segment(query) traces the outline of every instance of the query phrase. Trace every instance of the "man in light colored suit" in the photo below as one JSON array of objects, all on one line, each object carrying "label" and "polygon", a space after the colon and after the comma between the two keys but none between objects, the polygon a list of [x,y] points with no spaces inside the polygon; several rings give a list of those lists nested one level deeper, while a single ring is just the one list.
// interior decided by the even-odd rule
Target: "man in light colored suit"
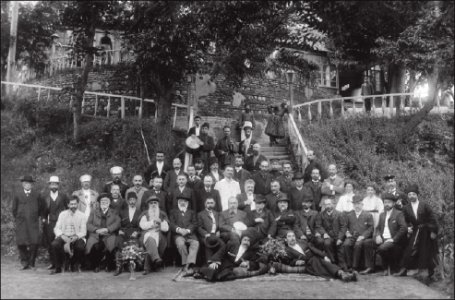
[{"label": "man in light colored suit", "polygon": [[87,221],[91,212],[95,207],[97,203],[98,193],[94,190],[90,189],[91,184],[92,176],[87,174],[85,174],[80,177],[81,189],[73,192],[71,196],[77,196],[80,200],[78,204],[78,210],[85,214]]},{"label": "man in light colored suit", "polygon": [[335,164],[331,164],[328,168],[329,177],[325,179],[321,187],[321,192],[322,196],[320,204],[322,212],[325,208],[323,206],[326,199],[330,196],[335,196],[335,203],[337,203],[339,198],[344,192],[344,179],[337,174],[337,168]]}]

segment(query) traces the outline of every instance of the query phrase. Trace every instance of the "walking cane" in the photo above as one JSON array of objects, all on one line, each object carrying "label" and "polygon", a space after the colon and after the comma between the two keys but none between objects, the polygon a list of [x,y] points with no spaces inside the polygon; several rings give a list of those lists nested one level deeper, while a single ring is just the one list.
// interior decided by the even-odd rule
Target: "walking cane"
[{"label": "walking cane", "polygon": [[413,243],[411,254],[411,256],[415,256],[417,252],[417,248],[416,250],[415,247],[420,231],[420,227],[419,229],[418,227],[415,239]]}]

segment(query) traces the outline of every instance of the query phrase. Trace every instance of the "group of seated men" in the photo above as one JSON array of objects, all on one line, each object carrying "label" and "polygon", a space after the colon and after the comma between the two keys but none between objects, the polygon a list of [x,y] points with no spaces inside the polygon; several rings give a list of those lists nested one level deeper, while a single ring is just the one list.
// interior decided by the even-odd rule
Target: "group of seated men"
[{"label": "group of seated men", "polygon": [[[434,214],[427,203],[420,201],[418,186],[410,185],[405,194],[396,191],[396,183],[393,176],[386,176],[390,188],[381,195],[384,211],[380,212],[377,224],[373,223],[373,214],[379,211],[363,210],[365,199],[357,190],[350,199],[352,209],[337,210],[337,202],[344,194],[345,181],[337,174],[336,165],[330,165],[327,171],[328,177],[321,183],[321,170],[316,168],[313,154],[304,173],[291,173],[292,167],[288,161],[269,169],[269,162],[265,159],[260,161],[258,170],[243,170],[244,156],[236,155],[234,165],[226,164],[221,173],[218,169],[218,159],[209,157],[209,169],[205,169],[203,159],[195,159],[184,173],[179,157],[173,160],[173,169],[166,166],[164,152],[157,151],[155,162],[146,170],[144,176],[150,182],[148,187],[143,186],[144,180],[140,174],[132,176],[132,187],[122,180],[123,168],[116,166],[109,169],[113,180],[106,183],[101,193],[91,189],[92,177],[88,174],[80,176],[81,188],[68,197],[59,190],[60,182],[58,176],[50,176],[48,193],[40,193],[32,190],[33,180],[29,175],[21,179],[23,190],[16,194],[13,203],[13,214],[16,219],[17,241],[23,269],[34,268],[38,239],[33,223],[26,220],[35,214],[44,225],[43,232],[49,248],[51,274],[61,273],[65,256],[69,257],[71,268],[80,271],[82,265],[97,272],[102,268],[115,271],[114,275],[119,275],[123,270],[122,249],[126,242],[133,240],[146,250],[143,274],[159,269],[165,256],[172,256],[174,260],[180,256],[183,275],[217,281],[261,274],[273,268],[276,272],[301,272],[348,281],[356,280],[357,273],[366,274],[373,272],[376,266],[375,257],[379,253],[386,274],[406,275],[407,269],[427,269],[430,277],[434,269],[431,258],[437,249],[436,238],[438,227]],[[270,239],[280,239],[286,244],[286,259],[274,261],[272,257],[262,255],[258,248]],[[310,174],[310,179],[304,182],[306,172]],[[402,205],[395,205],[399,199]]]}]

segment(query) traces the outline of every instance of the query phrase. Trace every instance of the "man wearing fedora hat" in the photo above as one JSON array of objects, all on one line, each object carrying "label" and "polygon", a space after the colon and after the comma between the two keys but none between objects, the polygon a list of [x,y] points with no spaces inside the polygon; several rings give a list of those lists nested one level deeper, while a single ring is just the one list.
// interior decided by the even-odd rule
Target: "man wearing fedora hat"
[{"label": "man wearing fedora hat", "polygon": [[[407,270],[410,269],[418,268],[418,273],[415,275],[429,280],[434,273],[436,265],[438,248],[437,242],[437,238],[439,227],[436,217],[431,207],[428,203],[424,202],[419,199],[420,194],[419,187],[415,184],[411,184],[406,189],[407,198],[411,202],[403,208],[404,217],[408,227],[408,233],[410,236],[403,254],[400,264],[401,270],[394,275],[401,276],[406,276]],[[425,269],[429,272],[425,275]]]},{"label": "man wearing fedora hat", "polygon": [[344,242],[340,250],[343,252],[339,254],[340,265],[344,270],[349,269],[358,270],[361,266],[361,262],[362,252],[364,255],[364,264],[366,268],[361,274],[366,274],[371,272],[374,270],[373,261],[373,253],[370,251],[371,247],[365,245],[369,243],[373,243],[372,237],[373,233],[373,218],[370,213],[363,211],[363,197],[359,195],[353,195],[353,203],[354,209],[346,214],[346,229]]},{"label": "man wearing fedora hat", "polygon": [[169,221],[166,213],[161,209],[159,204],[160,200],[156,195],[151,195],[146,201],[146,209],[142,214],[139,223],[139,225],[142,230],[142,241],[147,252],[144,264],[144,270],[143,274],[146,275],[151,271],[152,265],[159,268],[162,264],[162,257],[167,247],[168,243],[167,233],[169,232]]},{"label": "man wearing fedora hat", "polygon": [[247,157],[253,155],[253,145],[257,143],[252,137],[252,126],[253,128],[252,122],[248,121],[247,120],[243,126],[243,129],[245,137],[242,139],[239,145],[239,154],[246,158]]},{"label": "man wearing fedora hat", "polygon": [[90,216],[87,222],[87,230],[89,234],[86,246],[85,253],[89,255],[89,259],[94,267],[94,272],[99,272],[101,260],[106,253],[107,270],[111,270],[114,269],[115,264],[114,260],[116,251],[118,251],[118,243],[117,239],[118,231],[121,225],[121,220],[117,213],[110,207],[111,199],[111,195],[107,193],[101,193],[98,197],[97,202],[98,200],[99,205],[95,210],[91,212]]},{"label": "man wearing fedora hat", "polygon": [[282,238],[286,238],[286,233],[290,230],[294,231],[297,236],[302,236],[303,234],[299,227],[299,219],[298,214],[293,211],[289,208],[289,198],[285,195],[280,199],[278,199],[277,203],[278,211],[271,210],[273,220],[268,232],[268,238],[275,238],[277,237]]},{"label": "man wearing fedora hat", "polygon": [[123,168],[118,166],[115,166],[110,169],[110,173],[112,178],[112,180],[107,182],[106,183],[103,190],[104,193],[110,193],[111,191],[111,185],[115,184],[119,185],[122,198],[125,198],[126,194],[126,190],[129,188],[126,182],[121,181],[123,174]]},{"label": "man wearing fedora hat", "polygon": [[302,173],[300,172],[296,172],[293,177],[294,187],[291,188],[288,194],[288,196],[290,203],[290,209],[297,210],[301,210],[302,208],[302,200],[305,198],[312,198],[311,192],[308,188],[304,188],[304,177]]},{"label": "man wearing fedora hat", "polygon": [[256,240],[260,241],[266,238],[270,227],[273,221],[272,215],[269,209],[266,208],[266,198],[262,195],[255,195],[254,197],[255,209],[248,211],[248,218],[250,221],[250,227],[255,229],[254,233],[257,235]]},{"label": "man wearing fedora hat", "polygon": [[378,225],[374,239],[377,249],[377,253],[382,257],[382,265],[384,269],[384,275],[390,275],[390,271],[395,272],[401,257],[401,254],[405,246],[406,240],[407,227],[403,213],[395,208],[394,207],[397,197],[389,193],[385,193],[381,195],[384,202],[384,212],[380,213]]},{"label": "man wearing fedora hat", "polygon": [[171,231],[174,235],[174,240],[177,248],[181,256],[184,275],[192,275],[194,272],[191,267],[196,263],[196,259],[199,248],[199,242],[196,235],[197,228],[198,226],[196,214],[194,210],[189,209],[189,203],[190,199],[184,196],[178,196],[178,208],[170,211],[170,227]]},{"label": "man wearing fedora hat", "polygon": [[59,186],[60,182],[58,176],[51,176],[49,180],[49,191],[45,197],[45,208],[43,218],[43,229],[45,245],[49,248],[48,249],[51,265],[47,268],[52,269],[55,267],[53,262],[55,261],[54,256],[53,250],[51,246],[52,241],[55,239],[54,229],[60,213],[67,209],[67,205],[69,201],[69,199],[67,195],[59,191]]},{"label": "man wearing fedora hat", "polygon": [[94,209],[97,202],[98,194],[96,191],[90,188],[92,177],[90,174],[85,174],[80,177],[81,189],[73,192],[71,196],[77,196],[79,199],[78,205],[78,209],[85,214],[87,221],[91,213],[90,212]]},{"label": "man wearing fedora hat", "polygon": [[35,262],[39,243],[40,231],[40,217],[44,216],[45,205],[44,200],[40,193],[34,190],[33,185],[34,181],[31,175],[27,175],[21,178],[22,187],[14,195],[12,206],[12,213],[16,223],[16,241],[22,266],[21,270],[31,269],[29,268],[35,269]]}]

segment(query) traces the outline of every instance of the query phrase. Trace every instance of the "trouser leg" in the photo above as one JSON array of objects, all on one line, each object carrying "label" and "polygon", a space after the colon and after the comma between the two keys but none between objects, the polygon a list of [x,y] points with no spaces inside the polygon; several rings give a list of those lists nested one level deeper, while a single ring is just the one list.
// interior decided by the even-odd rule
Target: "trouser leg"
[{"label": "trouser leg", "polygon": [[364,249],[363,245],[364,245],[363,241],[358,242],[357,240],[354,244],[353,252],[352,257],[352,265],[353,269],[358,269],[360,266],[360,261],[362,254],[363,249]]},{"label": "trouser leg", "polygon": [[74,242],[73,243],[73,251],[74,253],[73,260],[75,264],[82,264],[83,256],[84,258],[85,243],[83,239],[78,239]]},{"label": "trouser leg", "polygon": [[19,251],[19,255],[21,262],[21,263],[24,267],[29,265],[30,254],[27,245],[17,245]]},{"label": "trouser leg", "polygon": [[323,244],[323,248],[331,262],[334,263],[336,262],[336,257],[334,240],[331,238],[327,238],[329,239],[324,239]]},{"label": "trouser leg", "polygon": [[188,251],[184,237],[180,236],[179,236],[175,238],[175,243],[179,253],[181,255],[182,265],[186,265],[187,263],[188,255]]},{"label": "trouser leg", "polygon": [[346,238],[346,239],[343,243],[339,249],[339,261],[340,267],[341,267],[345,270],[352,267],[352,249],[354,242],[351,238]]},{"label": "trouser leg", "polygon": [[158,259],[160,259],[158,248],[158,247],[154,238],[150,237],[146,240],[145,245],[146,250],[152,261],[154,261]]},{"label": "trouser leg", "polygon": [[195,264],[199,247],[199,242],[196,240],[192,239],[188,239],[187,242],[188,244],[189,242],[189,252],[186,263],[189,264]]},{"label": "trouser leg", "polygon": [[30,247],[30,260],[29,264],[31,267],[35,267],[35,263],[37,255],[38,249],[39,244],[31,244]]},{"label": "trouser leg", "polygon": [[362,241],[364,246],[364,259],[365,267],[374,269],[374,264],[375,246],[373,240],[374,239],[366,239]]},{"label": "trouser leg", "polygon": [[101,241],[95,244],[94,244],[89,254],[91,263],[93,267],[99,267],[102,258],[103,258],[105,246],[103,242],[102,243]]},{"label": "trouser leg", "polygon": [[46,247],[48,248],[49,258],[50,261],[53,265],[54,259],[54,255],[55,255],[53,250],[52,243],[55,239],[54,228],[56,224],[55,222],[51,222],[51,223],[45,225],[44,228],[44,232],[46,240]]},{"label": "trouser leg", "polygon": [[63,250],[64,245],[64,241],[60,237],[51,242],[51,246],[53,254],[53,259],[51,262],[57,269],[61,268],[63,263],[64,255],[64,248]]}]

